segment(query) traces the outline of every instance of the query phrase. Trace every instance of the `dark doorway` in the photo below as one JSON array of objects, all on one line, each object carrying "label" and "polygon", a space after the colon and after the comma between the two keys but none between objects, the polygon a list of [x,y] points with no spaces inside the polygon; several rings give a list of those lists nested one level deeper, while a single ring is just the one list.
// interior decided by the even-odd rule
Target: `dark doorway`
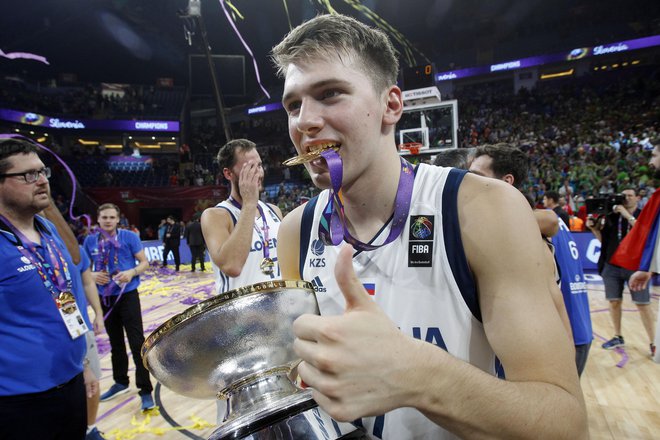
[{"label": "dark doorway", "polygon": [[[173,207],[171,208],[140,208],[140,224],[139,228],[142,233],[141,239],[146,240],[153,239],[158,240],[158,227],[162,219],[166,219],[169,215],[173,215],[177,221],[181,221],[182,209]],[[155,235],[152,237],[147,237],[145,232],[149,226],[153,230]]]}]

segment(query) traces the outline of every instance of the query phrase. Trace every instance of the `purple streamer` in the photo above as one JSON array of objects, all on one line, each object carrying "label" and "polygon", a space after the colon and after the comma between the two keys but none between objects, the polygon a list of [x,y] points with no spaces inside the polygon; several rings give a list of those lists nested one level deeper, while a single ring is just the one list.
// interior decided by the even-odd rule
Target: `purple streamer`
[{"label": "purple streamer", "polygon": [[13,138],[18,138],[23,139],[36,145],[42,149],[48,152],[64,167],[68,174],[73,185],[70,205],[69,208],[69,217],[73,220],[77,220],[84,217],[89,232],[91,229],[91,217],[86,214],[79,216],[73,216],[73,208],[75,200],[77,185],[75,175],[67,164],[55,152],[43,145],[29,138],[22,135],[12,134],[0,134],[0,139]]},{"label": "purple streamer", "polygon": [[96,338],[97,350],[100,357],[110,352],[111,348],[109,343],[109,339],[107,337],[103,337],[103,338],[97,336]]},{"label": "purple streamer", "polygon": [[222,8],[229,22],[240,40],[252,59],[258,84],[266,96],[270,99],[270,95],[261,83],[259,71],[256,59],[252,51],[249,46],[245,41],[235,24],[226,8],[224,0],[219,0]]},{"label": "purple streamer", "polygon": [[[616,364],[616,367],[621,368],[625,366],[629,359],[629,357],[627,353],[624,348],[618,347],[617,346],[614,350],[617,354],[621,356],[621,357],[620,361]],[[604,342],[608,340],[604,337],[594,332],[593,334],[595,338],[599,339]]]},{"label": "purple streamer", "polygon": [[202,300],[192,297],[188,297],[188,298],[181,300],[180,303],[186,305],[193,305],[198,303],[202,301]]},{"label": "purple streamer", "polygon": [[51,65],[50,64],[45,57],[30,53],[22,52],[16,52],[6,53],[0,49],[0,56],[10,59],[28,59],[38,61],[43,63],[47,65]]}]

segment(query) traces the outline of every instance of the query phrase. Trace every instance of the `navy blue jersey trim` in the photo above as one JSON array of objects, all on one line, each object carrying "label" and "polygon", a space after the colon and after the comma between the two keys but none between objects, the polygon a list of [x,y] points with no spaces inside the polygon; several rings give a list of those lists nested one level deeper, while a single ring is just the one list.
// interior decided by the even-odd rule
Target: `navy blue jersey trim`
[{"label": "navy blue jersey trim", "polygon": [[267,203],[264,203],[277,220],[275,221],[280,222],[281,220],[277,213],[271,205]]},{"label": "navy blue jersey trim", "polygon": [[462,244],[461,233],[458,216],[457,201],[457,196],[459,187],[467,171],[456,169],[450,169],[442,194],[442,207],[443,233],[447,256],[454,278],[457,283],[462,296],[466,304],[474,317],[481,323],[482,319],[477,293],[476,287],[473,276],[469,268]]},{"label": "navy blue jersey trim", "polygon": [[499,379],[506,379],[504,368],[500,361],[498,357],[495,357],[495,370],[496,374]]},{"label": "navy blue jersey trim", "polygon": [[[394,213],[392,213],[392,214],[389,218],[367,244],[372,245],[373,245],[374,241],[384,232],[391,223],[393,221]],[[353,253],[353,258],[356,258],[355,257],[363,252],[362,250],[356,250],[354,254]]]},{"label": "navy blue jersey trim", "polygon": [[224,206],[216,206],[216,208],[218,208],[226,210],[229,214],[233,222],[234,227],[235,226],[237,222],[237,218],[234,215],[230,209]]},{"label": "navy blue jersey trim", "polygon": [[223,272],[218,268],[219,276],[220,274],[219,292],[216,293],[223,293],[229,290],[229,277]]},{"label": "navy blue jersey trim", "polygon": [[314,214],[315,208],[318,201],[318,196],[315,196],[307,202],[304,206],[301,220],[300,235],[299,273],[299,277],[302,279],[304,264],[306,260],[307,252],[309,248],[311,231],[313,226]]}]

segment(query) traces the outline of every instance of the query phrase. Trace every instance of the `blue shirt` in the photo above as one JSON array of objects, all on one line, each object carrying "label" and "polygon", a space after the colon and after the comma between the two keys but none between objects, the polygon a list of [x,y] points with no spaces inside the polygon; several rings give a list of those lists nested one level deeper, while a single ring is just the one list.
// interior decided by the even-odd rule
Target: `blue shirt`
[{"label": "blue shirt", "polygon": [[[84,242],[84,247],[91,259],[92,271],[96,272],[106,270],[112,275],[118,272],[132,269],[137,266],[135,256],[143,247],[138,235],[133,232],[121,229],[117,231],[117,238],[120,246],[117,254],[117,249],[111,246],[108,261],[108,267],[103,267],[103,258],[99,246],[99,237],[100,233],[89,235]],[[100,295],[105,295],[107,290],[109,295],[118,295],[122,289],[115,283],[110,282],[109,289],[105,290],[107,286],[97,285]],[[137,289],[139,285],[139,276],[134,276],[125,289],[125,293]],[[115,266],[115,254],[117,257],[117,263]]]},{"label": "blue shirt", "polygon": [[583,270],[576,244],[570,231],[563,220],[559,219],[559,232],[551,239],[555,249],[555,258],[560,274],[560,285],[566,309],[573,333],[574,344],[578,346],[592,342],[593,336],[588,297]]},{"label": "blue shirt", "polygon": [[[58,310],[50,291],[44,286],[43,281],[36,268],[16,247],[19,242],[14,233],[0,229],[0,257],[3,267],[0,273],[0,396],[7,396],[44,391],[67,382],[83,370],[82,362],[86,351],[85,337],[71,338]],[[66,260],[72,280],[72,290],[79,308],[85,310],[87,306],[80,275],[72,261],[69,253],[52,223],[37,216],[37,227],[42,235],[48,235],[52,237]],[[39,244],[36,249],[44,255],[45,248]]]}]

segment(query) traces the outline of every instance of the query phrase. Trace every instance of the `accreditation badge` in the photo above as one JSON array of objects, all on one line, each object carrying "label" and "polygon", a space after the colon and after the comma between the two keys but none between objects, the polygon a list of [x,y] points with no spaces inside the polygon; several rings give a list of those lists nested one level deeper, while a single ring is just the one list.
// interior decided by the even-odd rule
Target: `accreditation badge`
[{"label": "accreditation badge", "polygon": [[58,310],[69,333],[73,340],[89,331],[89,329],[83,318],[74,296],[71,292],[65,291],[60,293],[57,300]]}]

